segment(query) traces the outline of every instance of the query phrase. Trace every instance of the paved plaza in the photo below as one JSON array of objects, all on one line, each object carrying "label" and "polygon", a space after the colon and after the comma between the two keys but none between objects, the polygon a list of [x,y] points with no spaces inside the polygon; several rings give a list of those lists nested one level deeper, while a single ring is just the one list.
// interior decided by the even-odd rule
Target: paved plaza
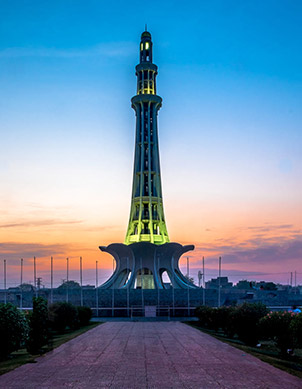
[{"label": "paved plaza", "polygon": [[217,340],[197,330],[179,322],[107,322],[64,344],[53,351],[37,359],[37,363],[24,365],[7,374],[0,376],[0,388],[22,388],[26,389],[35,388],[133,388],[209,388],[213,389],[218,388],[260,388],[277,389],[302,388],[302,380],[262,362],[256,358]]}]

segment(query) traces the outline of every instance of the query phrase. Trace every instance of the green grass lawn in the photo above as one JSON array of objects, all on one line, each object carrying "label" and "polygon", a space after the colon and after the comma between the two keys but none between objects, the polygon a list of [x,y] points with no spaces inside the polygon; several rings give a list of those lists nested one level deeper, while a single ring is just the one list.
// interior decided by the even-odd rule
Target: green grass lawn
[{"label": "green grass lawn", "polygon": [[196,323],[186,322],[185,324],[189,325],[216,338],[217,339],[237,348],[258,358],[263,361],[300,378],[302,378],[302,349],[294,349],[294,356],[289,356],[286,360],[280,356],[279,351],[273,342],[269,341],[261,342],[261,348],[246,346],[241,341],[234,339],[230,339],[225,336],[221,333],[199,327]]},{"label": "green grass lawn", "polygon": [[[0,362],[0,375],[8,372],[24,364],[29,363],[35,363],[35,359],[42,354],[33,355],[29,354],[25,349],[21,349],[17,351],[12,353],[11,354],[8,359]],[[48,346],[43,347],[43,354],[54,349],[58,347],[62,344],[72,339],[101,324],[100,322],[95,322],[88,325],[74,331],[68,330],[63,334],[54,334],[53,337]]]}]

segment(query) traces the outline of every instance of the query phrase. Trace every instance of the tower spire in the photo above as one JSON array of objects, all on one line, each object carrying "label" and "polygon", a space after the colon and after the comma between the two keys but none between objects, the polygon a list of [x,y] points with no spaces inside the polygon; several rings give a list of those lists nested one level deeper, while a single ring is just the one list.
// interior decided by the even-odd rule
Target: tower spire
[{"label": "tower spire", "polygon": [[159,153],[157,117],[162,101],[161,97],[156,94],[156,85],[157,67],[152,61],[152,51],[153,47],[151,35],[148,31],[144,31],[141,36],[140,49],[140,63],[136,66],[137,86],[137,95],[132,98],[132,107],[135,111],[136,115],[136,135],[132,195],[129,223],[125,241],[126,244],[144,241],[157,244],[163,244],[169,242],[169,239],[164,216],[162,193]]}]

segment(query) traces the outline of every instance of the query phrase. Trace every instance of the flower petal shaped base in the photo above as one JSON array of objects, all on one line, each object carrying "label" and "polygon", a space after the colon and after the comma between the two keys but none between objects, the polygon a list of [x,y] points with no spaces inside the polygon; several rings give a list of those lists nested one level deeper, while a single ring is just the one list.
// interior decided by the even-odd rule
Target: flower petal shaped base
[{"label": "flower petal shaped base", "polygon": [[[182,255],[187,252],[194,249],[194,245],[187,245],[183,246],[178,243],[166,243],[162,245],[158,245],[147,242],[139,242],[128,245],[117,243],[113,243],[106,247],[102,246],[99,247],[101,251],[106,252],[112,255],[116,262],[116,268],[113,274],[100,288],[107,289],[159,289],[167,289],[171,287],[179,289],[196,289],[197,287],[186,278],[181,272],[179,268],[179,260]],[[163,276],[165,272],[170,282],[163,282]]]}]

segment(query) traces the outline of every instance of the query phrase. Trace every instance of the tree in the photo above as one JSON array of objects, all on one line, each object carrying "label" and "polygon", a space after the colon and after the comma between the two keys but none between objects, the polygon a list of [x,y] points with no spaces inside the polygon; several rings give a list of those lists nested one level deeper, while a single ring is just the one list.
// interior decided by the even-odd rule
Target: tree
[{"label": "tree", "polygon": [[77,282],[72,280],[68,281],[63,280],[62,284],[56,289],[61,290],[65,290],[68,286],[68,289],[80,289],[80,284]]},{"label": "tree", "polygon": [[25,315],[20,311],[13,305],[10,303],[5,304],[0,304],[0,359],[4,359],[6,357],[12,352],[17,350],[22,347],[27,338],[28,332],[28,324]]},{"label": "tree", "polygon": [[194,284],[194,278],[187,275],[185,275],[185,277],[190,283]]},{"label": "tree", "polygon": [[278,290],[277,289],[277,285],[275,283],[271,282],[266,282],[263,286],[263,290],[272,291]]},{"label": "tree", "polygon": [[33,292],[34,288],[33,285],[32,285],[28,283],[21,283],[23,284],[19,285],[19,288],[22,289],[22,292]]},{"label": "tree", "polygon": [[32,354],[38,353],[44,345],[48,343],[49,336],[48,323],[48,311],[47,302],[44,298],[40,297],[33,298],[33,311],[29,315],[29,337],[27,343],[27,350]]}]

